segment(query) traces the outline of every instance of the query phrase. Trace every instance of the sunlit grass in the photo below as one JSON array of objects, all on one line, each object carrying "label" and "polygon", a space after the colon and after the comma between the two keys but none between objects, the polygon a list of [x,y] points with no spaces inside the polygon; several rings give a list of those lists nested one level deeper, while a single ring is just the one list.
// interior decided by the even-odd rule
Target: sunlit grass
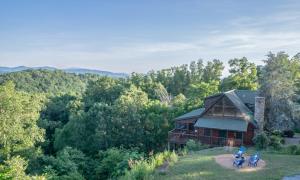
[{"label": "sunlit grass", "polygon": [[[265,152],[261,152],[261,157],[265,160],[267,164],[265,168],[261,170],[253,172],[241,172],[231,169],[226,169],[217,164],[214,159],[215,155],[232,153],[227,151],[223,148],[215,148],[192,153],[180,158],[178,162],[174,166],[170,167],[167,173],[164,175],[155,174],[155,179],[170,179],[174,180],[179,179],[200,179],[209,180],[213,179],[232,180],[238,179],[249,180],[276,180],[282,179],[283,176],[293,175],[299,173],[300,175],[300,156],[291,155],[287,155],[273,154]],[[253,149],[249,149],[248,152],[250,154],[256,151]]]}]

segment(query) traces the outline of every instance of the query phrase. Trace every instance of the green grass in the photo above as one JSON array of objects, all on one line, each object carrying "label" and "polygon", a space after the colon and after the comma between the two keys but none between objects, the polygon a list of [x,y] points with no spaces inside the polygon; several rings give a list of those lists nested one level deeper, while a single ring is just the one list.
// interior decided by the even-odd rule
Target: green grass
[{"label": "green grass", "polygon": [[[260,152],[262,159],[266,161],[267,165],[264,169],[254,172],[239,172],[235,170],[230,169],[226,169],[217,164],[214,159],[215,155],[232,153],[231,152],[225,151],[224,148],[214,148],[195,152],[180,158],[178,162],[175,165],[170,167],[168,171],[165,175],[155,174],[155,180],[160,180],[171,179],[169,180],[193,179],[202,180],[200,179],[209,180],[236,180],[234,179],[242,180],[278,180],[285,176],[297,174],[300,174],[300,156],[292,155],[283,155],[266,152]],[[247,151],[252,154],[255,150],[251,149]]]}]

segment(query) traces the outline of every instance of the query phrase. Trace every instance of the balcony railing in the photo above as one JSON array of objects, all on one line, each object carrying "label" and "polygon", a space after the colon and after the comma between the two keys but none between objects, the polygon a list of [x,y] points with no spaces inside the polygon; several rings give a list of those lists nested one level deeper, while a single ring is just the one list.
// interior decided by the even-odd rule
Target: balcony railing
[{"label": "balcony railing", "polygon": [[204,144],[209,144],[215,146],[239,146],[243,144],[243,143],[242,139],[228,138],[219,137],[207,136],[200,136],[193,132],[194,131],[188,131],[175,129],[169,132],[169,142],[174,143],[180,144],[184,144],[190,139],[200,142]]}]

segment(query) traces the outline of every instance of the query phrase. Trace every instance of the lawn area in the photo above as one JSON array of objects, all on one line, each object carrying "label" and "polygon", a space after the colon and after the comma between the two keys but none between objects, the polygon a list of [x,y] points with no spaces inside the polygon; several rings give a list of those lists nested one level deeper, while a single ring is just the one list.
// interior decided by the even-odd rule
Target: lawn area
[{"label": "lawn area", "polygon": [[[213,148],[191,153],[183,157],[181,157],[177,163],[168,169],[167,173],[162,175],[156,174],[154,179],[168,179],[172,180],[181,179],[195,179],[214,180],[218,179],[223,180],[242,180],[272,180],[281,179],[285,176],[297,174],[300,174],[300,156],[292,155],[284,155],[276,154],[265,152],[260,152],[262,158],[267,164],[265,168],[261,170],[253,172],[239,172],[235,170],[227,169],[223,168],[215,162],[214,157],[216,155],[232,153],[232,152],[227,151],[223,148]],[[251,149],[247,151],[252,154],[255,150]]]}]

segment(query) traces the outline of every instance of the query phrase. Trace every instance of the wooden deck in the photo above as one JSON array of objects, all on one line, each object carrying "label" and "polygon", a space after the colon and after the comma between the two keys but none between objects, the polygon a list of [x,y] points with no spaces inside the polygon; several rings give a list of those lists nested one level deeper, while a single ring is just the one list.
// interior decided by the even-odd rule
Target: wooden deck
[{"label": "wooden deck", "polygon": [[243,145],[243,141],[241,139],[227,138],[218,137],[208,136],[200,136],[193,132],[178,130],[175,129],[169,132],[169,134],[168,139],[170,143],[179,144],[179,145],[184,144],[190,139],[197,141],[195,142],[200,142],[204,144],[206,144],[214,146],[239,146]]}]

